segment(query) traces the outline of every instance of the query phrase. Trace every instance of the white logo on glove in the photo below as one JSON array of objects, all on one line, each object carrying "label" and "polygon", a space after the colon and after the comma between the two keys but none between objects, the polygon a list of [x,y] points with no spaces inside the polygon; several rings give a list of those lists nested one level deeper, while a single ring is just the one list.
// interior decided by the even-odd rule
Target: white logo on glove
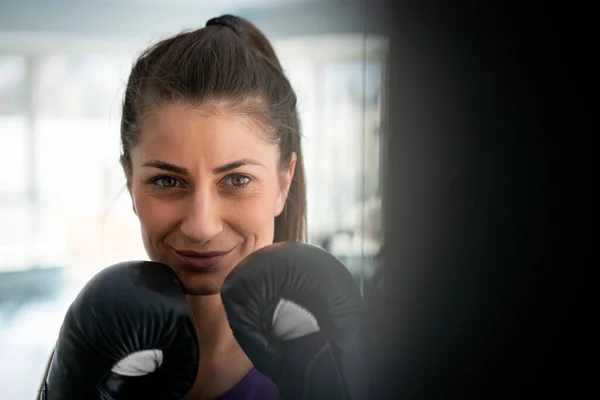
[{"label": "white logo on glove", "polygon": [[272,320],[273,332],[277,337],[283,340],[290,340],[302,337],[312,333],[318,332],[320,328],[314,315],[298,304],[286,299],[281,299],[278,304],[274,312]]},{"label": "white logo on glove", "polygon": [[163,361],[163,351],[156,349],[144,350],[133,353],[124,358],[114,365],[111,371],[114,373],[124,376],[134,377],[146,375],[155,371],[160,367]]}]

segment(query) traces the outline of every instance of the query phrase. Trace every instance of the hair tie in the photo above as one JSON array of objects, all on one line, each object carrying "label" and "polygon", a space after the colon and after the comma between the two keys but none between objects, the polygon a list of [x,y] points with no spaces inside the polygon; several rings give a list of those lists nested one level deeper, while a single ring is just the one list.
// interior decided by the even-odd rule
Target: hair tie
[{"label": "hair tie", "polygon": [[244,29],[241,20],[237,17],[229,14],[213,18],[209,20],[206,24],[206,26],[216,25],[223,26],[227,27],[233,30],[238,36],[242,36]]}]

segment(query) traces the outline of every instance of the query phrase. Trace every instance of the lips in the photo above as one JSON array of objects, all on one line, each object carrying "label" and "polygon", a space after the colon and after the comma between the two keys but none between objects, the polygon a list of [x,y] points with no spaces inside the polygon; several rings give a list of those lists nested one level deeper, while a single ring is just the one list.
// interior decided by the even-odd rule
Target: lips
[{"label": "lips", "polygon": [[193,251],[179,250],[175,250],[177,253],[183,256],[187,257],[191,257],[206,258],[215,257],[228,254],[231,250],[227,251],[219,252],[201,252],[201,253]]},{"label": "lips", "polygon": [[175,250],[174,248],[174,253],[179,260],[181,262],[186,265],[199,268],[209,268],[218,266],[221,262],[232,250],[226,251],[198,252],[186,250]]}]

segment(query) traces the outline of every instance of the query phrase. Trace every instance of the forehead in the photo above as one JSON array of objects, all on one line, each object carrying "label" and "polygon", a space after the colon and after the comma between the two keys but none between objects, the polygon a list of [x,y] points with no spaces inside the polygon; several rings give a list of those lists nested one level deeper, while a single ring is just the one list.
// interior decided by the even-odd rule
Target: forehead
[{"label": "forehead", "polygon": [[183,106],[167,106],[153,110],[145,121],[137,148],[140,155],[144,158],[156,158],[181,164],[191,164],[201,161],[211,164],[216,164],[230,161],[237,158],[258,158],[266,161],[277,156],[278,152],[277,146],[268,140],[268,136],[253,119],[230,111],[224,108],[207,110]]}]

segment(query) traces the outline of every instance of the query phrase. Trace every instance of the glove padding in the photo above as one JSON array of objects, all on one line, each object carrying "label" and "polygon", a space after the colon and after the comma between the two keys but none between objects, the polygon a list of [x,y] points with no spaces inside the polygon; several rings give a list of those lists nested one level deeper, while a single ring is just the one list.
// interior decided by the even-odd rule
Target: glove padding
[{"label": "glove padding", "polygon": [[362,333],[363,311],[363,299],[355,281],[347,269],[332,255],[319,247],[302,243],[278,243],[255,252],[240,263],[229,275],[224,283],[222,297],[231,327],[237,340],[257,369],[266,375],[278,385],[283,400],[305,399],[310,400],[353,400],[364,399],[364,359]]},{"label": "glove padding", "polygon": [[57,342],[47,378],[43,387],[42,400],[95,400],[143,399],[180,400],[190,390],[197,376],[199,352],[195,328],[182,285],[175,273],[167,265],[151,262],[126,262],[104,269],[88,282],[67,311]]}]

